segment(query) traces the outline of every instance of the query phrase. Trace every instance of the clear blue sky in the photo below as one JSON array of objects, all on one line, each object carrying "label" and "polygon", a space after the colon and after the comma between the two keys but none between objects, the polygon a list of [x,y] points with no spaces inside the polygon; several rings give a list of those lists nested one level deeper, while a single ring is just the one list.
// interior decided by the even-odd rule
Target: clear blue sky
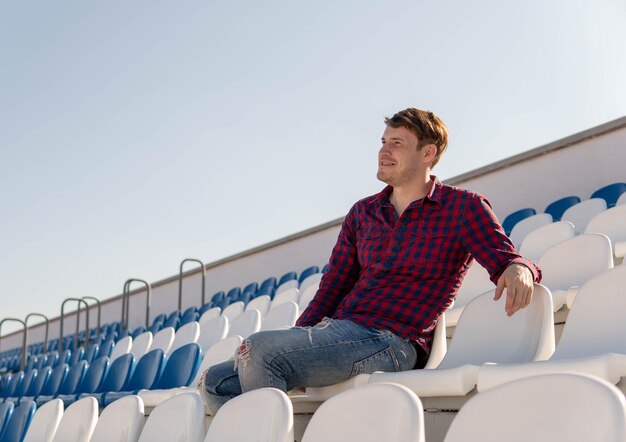
[{"label": "clear blue sky", "polygon": [[410,105],[434,111],[447,123],[451,134],[450,147],[435,172],[444,179],[608,121],[626,115],[626,3],[621,0],[431,1],[141,1],[1,1],[0,7],[0,318],[39,311],[56,317],[64,297],[89,295],[104,298],[121,292],[123,281],[132,276],[154,281],[175,274],[182,258],[196,257],[209,262],[345,215],[353,202],[382,188],[374,177],[383,117]]}]

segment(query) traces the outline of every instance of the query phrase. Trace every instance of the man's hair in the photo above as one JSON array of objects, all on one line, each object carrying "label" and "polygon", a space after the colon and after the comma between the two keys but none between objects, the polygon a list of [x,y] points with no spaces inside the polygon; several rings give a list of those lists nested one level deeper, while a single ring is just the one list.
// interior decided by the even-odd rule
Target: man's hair
[{"label": "man's hair", "polygon": [[404,127],[410,130],[417,136],[418,140],[417,150],[428,144],[433,144],[437,147],[437,152],[432,163],[432,168],[438,163],[447,146],[448,140],[448,132],[445,125],[434,113],[414,108],[408,108],[398,112],[391,117],[386,117],[384,121],[386,125],[394,128]]}]

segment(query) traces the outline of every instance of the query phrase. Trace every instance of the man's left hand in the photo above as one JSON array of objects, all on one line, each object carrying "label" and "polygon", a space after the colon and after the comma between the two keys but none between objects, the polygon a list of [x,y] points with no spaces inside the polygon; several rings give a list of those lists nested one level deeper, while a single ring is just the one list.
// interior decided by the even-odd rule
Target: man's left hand
[{"label": "man's left hand", "polygon": [[498,280],[494,298],[494,300],[499,300],[505,288],[507,289],[507,296],[505,310],[508,316],[512,316],[517,311],[527,306],[531,302],[533,293],[533,276],[531,271],[525,265],[519,264],[512,264],[507,267]]}]

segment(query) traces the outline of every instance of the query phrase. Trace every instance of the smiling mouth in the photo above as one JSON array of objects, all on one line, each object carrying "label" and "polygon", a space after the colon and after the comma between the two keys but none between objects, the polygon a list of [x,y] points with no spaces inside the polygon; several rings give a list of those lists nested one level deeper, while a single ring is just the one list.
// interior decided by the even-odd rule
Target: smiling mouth
[{"label": "smiling mouth", "polygon": [[380,163],[379,161],[379,166],[395,166],[395,163],[392,162],[382,161]]}]

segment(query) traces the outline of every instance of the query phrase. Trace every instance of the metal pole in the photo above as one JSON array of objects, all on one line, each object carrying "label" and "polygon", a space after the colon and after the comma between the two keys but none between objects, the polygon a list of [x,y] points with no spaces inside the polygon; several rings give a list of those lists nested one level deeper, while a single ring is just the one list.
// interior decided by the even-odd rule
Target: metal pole
[{"label": "metal pole", "polygon": [[26,365],[27,343],[27,338],[28,330],[25,322],[19,319],[15,318],[6,318],[0,321],[0,344],[1,342],[1,329],[4,322],[9,321],[20,322],[23,326],[23,338],[22,353],[20,366],[20,370],[23,371]]},{"label": "metal pole", "polygon": [[131,282],[138,282],[143,284],[146,288],[147,293],[146,302],[146,316],[145,323],[146,328],[150,327],[149,326],[149,322],[151,299],[151,286],[146,280],[132,278],[127,280],[124,286],[125,291],[126,303],[125,314],[126,312],[126,318],[124,326],[124,330],[128,330],[129,308],[130,288]]},{"label": "metal pole", "polygon": [[30,317],[35,316],[37,316],[45,319],[45,332],[44,349],[44,353],[47,353],[48,348],[49,326],[49,321],[48,317],[40,313],[29,313],[24,320],[24,321],[26,325]]},{"label": "metal pole", "polygon": [[[77,324],[75,338],[75,348],[77,345],[77,336],[79,327],[80,303],[84,303],[87,307],[87,302],[79,298],[66,298],[62,303],[61,310],[60,325],[59,352],[63,351],[63,340],[64,320],[64,316],[65,316],[64,312],[65,304],[70,301],[75,301],[79,303],[79,306],[77,312]],[[87,312],[87,322],[88,320],[88,310]]]},{"label": "metal pole", "polygon": [[203,306],[205,302],[205,293],[206,273],[206,269],[203,262],[197,259],[192,258],[188,258],[183,260],[180,264],[179,275],[179,284],[178,303],[178,307],[179,311],[182,311],[182,289],[183,269],[183,265],[187,262],[195,262],[201,265],[202,273],[202,285],[201,302],[201,306]]},{"label": "metal pole", "polygon": [[96,302],[98,308],[97,323],[97,336],[100,336],[101,328],[101,303],[97,298],[89,296],[85,296],[80,299],[84,300],[88,300],[86,299],[92,300]]}]

